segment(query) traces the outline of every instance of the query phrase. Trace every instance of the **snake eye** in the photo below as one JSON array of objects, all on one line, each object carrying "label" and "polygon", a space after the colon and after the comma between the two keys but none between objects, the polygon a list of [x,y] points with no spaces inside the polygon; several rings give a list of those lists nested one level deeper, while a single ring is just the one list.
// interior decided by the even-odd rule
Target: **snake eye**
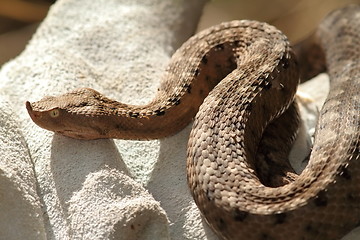
[{"label": "snake eye", "polygon": [[54,109],[49,112],[50,117],[55,118],[57,118],[60,114],[59,110],[58,109]]}]

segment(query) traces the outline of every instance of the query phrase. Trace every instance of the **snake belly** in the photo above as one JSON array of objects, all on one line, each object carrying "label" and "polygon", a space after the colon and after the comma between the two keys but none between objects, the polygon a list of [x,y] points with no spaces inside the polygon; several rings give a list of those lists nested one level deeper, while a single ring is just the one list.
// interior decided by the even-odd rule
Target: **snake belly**
[{"label": "snake belly", "polygon": [[[299,78],[299,71],[295,57],[287,39],[279,30],[265,23],[246,20],[223,23],[199,33],[191,38],[174,54],[161,82],[159,90],[153,101],[143,106],[128,105],[108,98],[93,89],[84,88],[56,97],[47,97],[35,103],[26,102],[26,106],[32,120],[41,127],[69,137],[82,139],[115,138],[144,140],[166,137],[179,131],[195,118],[188,145],[187,162],[187,176],[190,189],[197,205],[211,228],[223,239],[273,240],[328,239],[338,239],[358,224],[360,219],[360,171],[359,154],[360,98],[359,92],[360,22],[360,7],[352,6],[331,13],[318,28],[317,35],[318,42],[326,57],[326,64],[331,81],[329,95],[321,111],[314,144],[308,165],[301,174],[278,186],[266,183],[259,173],[262,169],[256,159],[259,143],[267,126],[274,123],[285,129],[294,129],[298,121],[294,97]],[[291,144],[292,132],[281,144]],[[283,114],[295,118],[294,121],[284,119]]]}]

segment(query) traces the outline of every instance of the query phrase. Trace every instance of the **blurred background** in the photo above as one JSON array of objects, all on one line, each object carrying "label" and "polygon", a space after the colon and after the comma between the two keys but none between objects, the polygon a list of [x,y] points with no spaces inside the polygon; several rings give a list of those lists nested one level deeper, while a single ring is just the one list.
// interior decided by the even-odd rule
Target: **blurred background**
[{"label": "blurred background", "polygon": [[[213,0],[208,3],[205,9],[203,16],[199,24],[199,30],[221,22],[236,19],[254,19],[267,22],[276,26],[286,34],[293,44],[304,38],[315,29],[316,26],[325,15],[332,10],[351,3],[360,3],[360,0],[261,0]],[[17,56],[24,48],[39,24],[46,15],[49,8],[56,0],[0,0],[0,66],[4,63]]]},{"label": "blurred background", "polygon": [[0,66],[4,63],[17,56],[24,48],[39,24],[46,15],[50,6],[56,1],[54,0],[0,0]]}]

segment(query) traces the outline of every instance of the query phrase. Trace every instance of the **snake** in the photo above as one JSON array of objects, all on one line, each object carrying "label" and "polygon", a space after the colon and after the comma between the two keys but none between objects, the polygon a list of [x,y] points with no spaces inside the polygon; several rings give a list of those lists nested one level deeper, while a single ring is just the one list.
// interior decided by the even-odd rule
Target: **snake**
[{"label": "snake", "polygon": [[[107,138],[145,140],[163,138],[173,135],[193,121],[188,143],[186,168],[189,189],[206,222],[220,239],[274,240],[339,239],[360,223],[360,76],[360,6],[355,5],[336,10],[327,15],[315,31],[313,43],[324,55],[324,64],[330,78],[330,90],[320,113],[313,145],[308,164],[300,174],[295,174],[286,162],[286,155],[296,134],[299,118],[295,97],[302,64],[286,37],[281,31],[266,23],[253,20],[236,20],[219,24],[202,31],[190,38],[174,53],[161,79],[159,88],[153,100],[143,105],[130,105],[113,100],[90,88],[82,88],[57,96],[46,97],[36,102],[26,102],[26,107],[32,120],[40,127],[68,137],[85,140]],[[280,160],[273,159],[280,155]]]}]

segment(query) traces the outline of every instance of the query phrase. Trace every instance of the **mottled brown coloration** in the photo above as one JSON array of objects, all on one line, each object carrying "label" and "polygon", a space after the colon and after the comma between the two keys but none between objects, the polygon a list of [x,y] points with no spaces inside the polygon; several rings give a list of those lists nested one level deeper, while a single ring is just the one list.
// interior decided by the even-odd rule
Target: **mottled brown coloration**
[{"label": "mottled brown coloration", "polygon": [[[285,160],[298,120],[293,98],[298,80],[298,68],[286,37],[272,26],[254,21],[235,21],[215,26],[198,34],[187,41],[174,55],[162,81],[158,94],[152,102],[144,106],[132,106],[113,101],[90,89],[82,89],[57,97],[51,97],[32,104],[27,101],[27,108],[33,121],[43,128],[71,137],[86,139],[104,138],[149,139],[165,137],[175,133],[187,125],[196,114],[189,140],[187,161],[188,183],[196,203],[212,229],[223,239],[272,239],[276,240],[325,239],[338,239],[360,223],[360,164],[359,160],[360,124],[360,97],[358,93],[360,84],[359,62],[360,50],[360,7],[353,6],[331,13],[321,24],[316,34],[318,49],[323,50],[331,81],[330,92],[321,112],[309,164],[298,177]],[[257,150],[260,141],[269,148],[281,150],[281,146],[270,147],[273,135],[279,144],[284,144],[283,153],[273,155],[271,150]],[[262,134],[270,122],[266,137],[262,138]],[[267,170],[276,175],[273,179]]]}]

